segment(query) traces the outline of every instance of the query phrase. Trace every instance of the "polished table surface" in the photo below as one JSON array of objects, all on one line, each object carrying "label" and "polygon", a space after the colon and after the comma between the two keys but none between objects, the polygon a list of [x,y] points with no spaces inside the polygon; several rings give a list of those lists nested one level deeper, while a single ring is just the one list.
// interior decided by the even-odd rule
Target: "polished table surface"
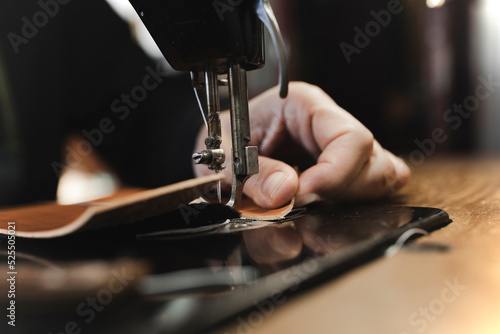
[{"label": "polished table surface", "polygon": [[300,295],[291,297],[283,305],[263,311],[264,321],[247,322],[242,316],[224,327],[216,329],[212,333],[246,333],[250,334],[283,333],[440,333],[500,333],[500,157],[444,157],[430,159],[414,170],[414,174],[409,184],[394,196],[393,200],[404,205],[438,207],[448,212],[454,223],[417,240],[415,245],[401,251],[392,257],[383,257],[362,266]]}]

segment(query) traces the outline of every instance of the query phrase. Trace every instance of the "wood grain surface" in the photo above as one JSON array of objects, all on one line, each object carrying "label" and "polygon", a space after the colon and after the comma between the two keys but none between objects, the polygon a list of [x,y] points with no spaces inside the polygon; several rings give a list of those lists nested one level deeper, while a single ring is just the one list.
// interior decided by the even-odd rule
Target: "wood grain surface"
[{"label": "wood grain surface", "polygon": [[[212,333],[250,333],[254,334],[297,333],[393,333],[397,334],[418,333],[500,333],[500,158],[458,157],[431,159],[414,171],[414,175],[408,186],[394,196],[393,200],[405,205],[438,207],[447,210],[454,222],[446,227],[418,240],[416,247],[402,251],[390,258],[381,258],[301,295],[289,298],[284,305],[274,307],[263,316],[264,322],[235,321],[227,327],[216,330]],[[449,250],[444,252],[432,247],[417,247],[430,244],[448,246]]]}]

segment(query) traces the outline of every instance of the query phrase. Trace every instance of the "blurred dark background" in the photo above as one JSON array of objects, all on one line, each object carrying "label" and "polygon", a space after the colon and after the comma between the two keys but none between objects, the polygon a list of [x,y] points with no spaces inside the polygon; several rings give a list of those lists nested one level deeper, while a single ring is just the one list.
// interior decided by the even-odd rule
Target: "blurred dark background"
[{"label": "blurred dark background", "polygon": [[[455,103],[462,103],[467,96],[474,95],[478,73],[474,73],[474,61],[471,55],[471,43],[473,28],[473,10],[480,5],[477,1],[461,0],[434,1],[416,0],[389,1],[385,0],[330,1],[318,0],[276,0],[275,5],[290,47],[294,80],[303,80],[320,86],[342,106],[363,122],[384,146],[397,152],[407,152],[416,148],[415,141],[431,138],[433,129],[442,128],[450,138],[436,147],[437,151],[468,151],[479,149],[480,140],[475,132],[478,126],[478,116],[474,115],[463,122],[456,130],[451,128],[452,122],[448,123],[443,120],[443,113]],[[376,17],[382,18],[383,24],[377,21]],[[389,11],[390,6],[398,10]],[[365,34],[361,38],[359,31]]]}]

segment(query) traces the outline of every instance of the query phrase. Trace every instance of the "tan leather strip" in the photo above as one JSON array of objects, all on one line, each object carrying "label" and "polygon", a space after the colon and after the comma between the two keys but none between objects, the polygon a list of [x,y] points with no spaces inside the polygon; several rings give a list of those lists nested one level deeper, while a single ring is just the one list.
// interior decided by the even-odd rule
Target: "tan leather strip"
[{"label": "tan leather strip", "polygon": [[262,220],[266,221],[273,220],[279,220],[284,219],[287,214],[290,213],[294,206],[295,198],[292,198],[291,202],[285,206],[277,209],[264,209],[260,207],[256,204],[249,198],[244,198],[242,204],[240,212],[241,216],[244,218],[255,220]]},{"label": "tan leather strip", "polygon": [[16,236],[32,238],[51,238],[63,236],[82,229],[97,228],[113,225],[129,223],[176,210],[182,204],[188,203],[208,191],[223,175],[219,174],[190,180],[155,189],[141,191],[137,190],[124,189],[112,196],[91,202],[74,205],[61,205],[54,203],[49,203],[17,207],[0,210],[0,233],[8,235],[8,222],[15,222]]},{"label": "tan leather strip", "polygon": [[[0,234],[8,234],[7,226],[8,222],[15,222],[16,236],[31,238],[51,238],[63,236],[81,230],[135,222],[153,216],[176,210],[182,204],[186,204],[209,190],[221,178],[223,174],[194,179],[155,189],[145,190],[126,188],[111,196],[90,202],[71,205],[62,205],[55,203],[48,203],[16,207],[0,210]],[[281,220],[293,209],[294,200],[282,208],[269,210],[259,207],[249,198],[244,198],[240,213],[243,218],[255,220]]]}]

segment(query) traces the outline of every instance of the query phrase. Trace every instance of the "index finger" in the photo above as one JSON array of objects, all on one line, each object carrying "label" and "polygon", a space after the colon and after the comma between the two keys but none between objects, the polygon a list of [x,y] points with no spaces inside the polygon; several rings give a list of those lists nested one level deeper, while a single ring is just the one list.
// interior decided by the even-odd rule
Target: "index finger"
[{"label": "index finger", "polygon": [[289,134],[306,147],[317,147],[317,152],[310,148],[309,152],[317,154],[317,163],[302,173],[299,180],[300,184],[299,194],[316,194],[326,199],[333,197],[345,190],[361,171],[364,165],[368,162],[373,151],[374,139],[372,133],[361,123],[349,113],[336,104],[327,94],[318,88],[305,85],[298,85],[297,89],[291,89],[292,94],[291,99],[286,105],[283,112],[294,117],[284,117],[288,120],[287,129],[298,129]]},{"label": "index finger", "polygon": [[368,161],[372,153],[373,147],[373,137],[369,131],[351,130],[331,140],[325,147],[318,159],[317,164],[309,168],[300,175],[299,182],[299,194],[316,194],[325,199],[335,197],[347,188],[359,174],[364,166]]}]

